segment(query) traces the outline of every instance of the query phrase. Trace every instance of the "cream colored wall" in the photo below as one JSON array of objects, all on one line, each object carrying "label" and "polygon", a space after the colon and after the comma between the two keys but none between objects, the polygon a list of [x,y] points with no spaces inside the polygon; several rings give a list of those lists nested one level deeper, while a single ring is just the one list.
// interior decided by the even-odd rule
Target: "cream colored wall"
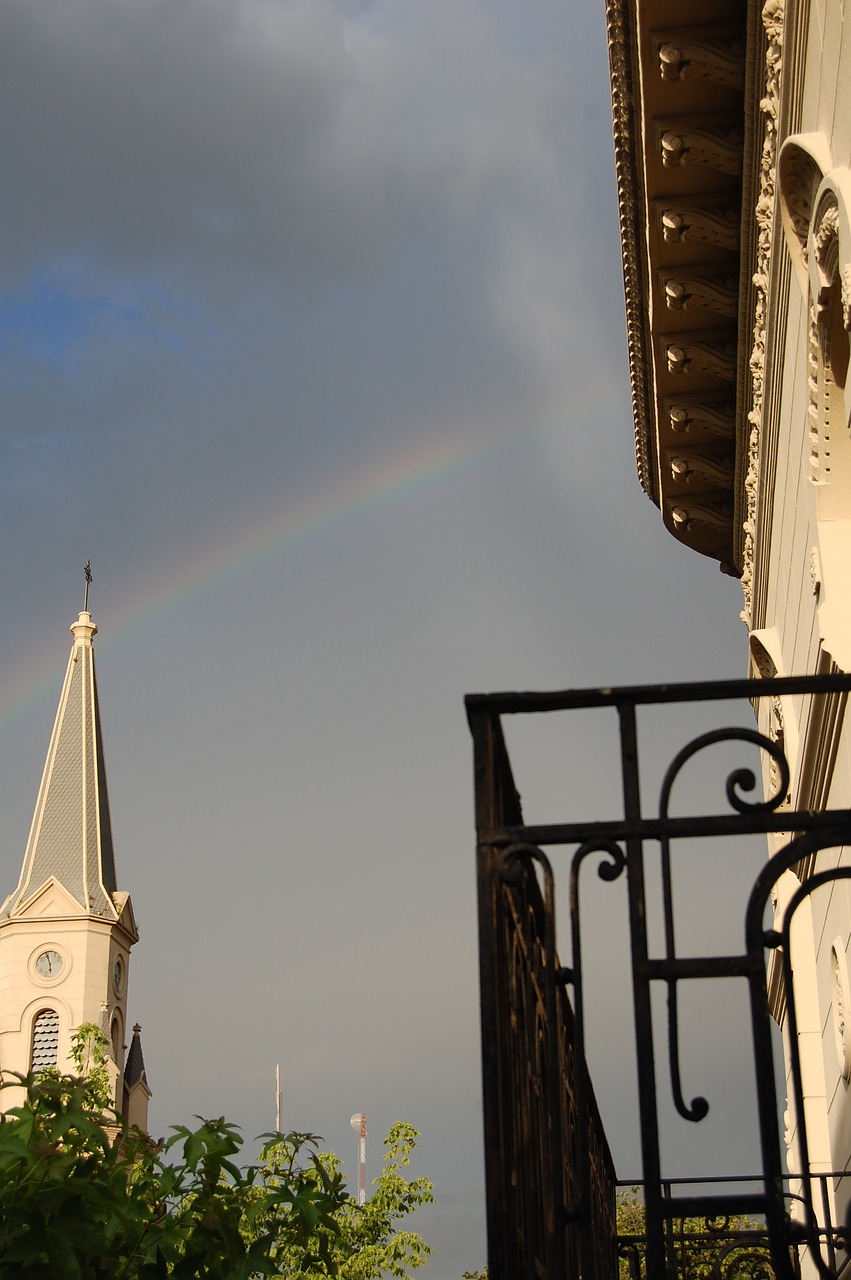
[{"label": "cream colored wall", "polygon": [[807,70],[804,97],[805,118],[813,122],[806,127],[822,129],[831,139],[834,162],[838,165],[848,165],[851,161],[851,88],[848,77],[851,31],[844,19],[845,4],[837,0],[818,0],[810,5]]},{"label": "cream colored wall", "polygon": [[[118,1011],[123,1031],[120,1060],[111,1074],[116,1087],[126,1050],[127,1006],[130,938],[119,925],[91,917],[67,916],[47,920],[39,916],[5,921],[0,926],[0,1067],[5,1079],[10,1071],[26,1073],[30,1066],[33,1019],[41,1008],[56,1009],[60,1018],[58,1067],[65,1072],[75,1070],[70,1056],[71,1038],[82,1023],[90,1022],[109,1030]],[[37,956],[49,947],[61,953],[66,964],[57,980],[40,978],[34,967]],[[0,1093],[0,1110],[5,1111],[19,1100],[18,1090],[6,1089]],[[116,991],[113,979],[116,958],[123,959],[123,979],[120,991]]]},{"label": "cream colored wall", "polygon": [[146,1133],[148,1129],[148,1112],[149,1102],[152,1095],[145,1080],[138,1080],[131,1088],[128,1093],[127,1111],[125,1117],[129,1128],[137,1128]]},{"label": "cream colored wall", "polygon": [[[851,476],[833,472],[829,483],[842,487],[845,521],[840,521],[812,477],[809,365],[810,296],[798,286],[813,288],[814,258],[811,245],[804,281],[793,270],[788,310],[773,317],[768,340],[781,343],[782,359],[773,363],[780,377],[773,467],[762,464],[763,484],[760,521],[770,526],[766,554],[753,568],[762,580],[754,596],[765,601],[764,613],[754,619],[755,625],[777,635],[779,675],[822,671],[832,657],[843,670],[851,670],[851,522]],[[794,938],[793,959],[802,1033],[799,1044],[806,1087],[811,1164],[817,1170],[851,1168],[851,1086],[841,1072],[834,1028],[832,942],[838,938],[851,966],[851,893],[845,880],[815,893]],[[800,9],[807,26],[803,48],[804,75],[784,63],[785,91],[799,96],[791,112],[797,132],[806,135],[820,132],[839,186],[851,179],[851,36],[843,20],[844,5],[833,0],[816,0]],[[787,736],[798,744],[792,755],[791,807],[808,806],[815,796],[835,807],[851,806],[851,710],[831,756],[823,726],[816,722],[808,699],[797,698],[785,714],[796,722]],[[820,854],[819,867],[851,863],[848,849]],[[774,277],[779,280],[782,258],[790,254],[777,222]],[[851,261],[851,243],[839,233],[840,270]],[[840,1184],[837,1208],[842,1214],[848,1194]],[[816,769],[823,777],[812,775],[817,745],[821,750]],[[795,1135],[796,1117],[789,1115],[790,1137]],[[847,297],[851,275],[840,284]]]}]

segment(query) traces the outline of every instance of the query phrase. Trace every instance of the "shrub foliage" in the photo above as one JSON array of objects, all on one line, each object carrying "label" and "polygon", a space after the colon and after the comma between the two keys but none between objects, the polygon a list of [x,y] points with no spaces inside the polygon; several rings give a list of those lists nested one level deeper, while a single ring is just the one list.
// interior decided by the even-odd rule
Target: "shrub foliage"
[{"label": "shrub foliage", "polygon": [[237,1128],[223,1119],[201,1120],[195,1129],[177,1125],[167,1140],[155,1143],[139,1132],[126,1132],[103,1108],[103,1082],[48,1073],[15,1080],[27,1094],[0,1122],[0,1280],[26,1275],[31,1280],[160,1280],[161,1276],[184,1280],[249,1280],[255,1276],[338,1277],[342,1280],[371,1280],[386,1274],[405,1276],[428,1260],[429,1248],[416,1232],[399,1229],[399,1223],[433,1196],[426,1178],[409,1178],[406,1171],[418,1134],[409,1123],[394,1124],[385,1142],[384,1165],[366,1205],[358,1206],[346,1189],[337,1158],[318,1149],[318,1138],[309,1134],[267,1134],[258,1162],[244,1166],[238,1162],[243,1140]]}]

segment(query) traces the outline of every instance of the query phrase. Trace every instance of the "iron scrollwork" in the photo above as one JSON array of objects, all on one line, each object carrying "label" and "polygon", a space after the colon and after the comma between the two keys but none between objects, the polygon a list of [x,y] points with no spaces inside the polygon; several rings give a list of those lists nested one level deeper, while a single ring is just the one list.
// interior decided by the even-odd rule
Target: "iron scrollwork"
[{"label": "iron scrollwork", "polygon": [[[715,730],[699,735],[678,752],[666,771],[660,792],[659,811],[664,829],[660,839],[662,890],[666,959],[670,961],[676,960],[676,952],[670,836],[665,832],[664,825],[670,816],[670,804],[675,783],[683,767],[700,752],[714,745],[732,742],[745,742],[765,751],[776,764],[776,782],[773,793],[763,800],[748,800],[740,793],[754,791],[758,782],[752,768],[741,767],[730,772],[725,782],[725,793],[731,808],[737,813],[773,813],[787,798],[790,780],[790,770],[784,751],[777,743],[756,730],[734,726]],[[706,1118],[710,1109],[708,1100],[699,1094],[686,1103],[682,1087],[679,1025],[678,976],[667,976],[668,1042],[672,1094],[676,1110],[684,1119],[697,1123]]]},{"label": "iron scrollwork", "polygon": [[[763,922],[774,890],[781,876],[811,855],[841,846],[851,840],[848,825],[800,835],[776,853],[758,877],[748,903],[746,917],[746,938],[751,971],[751,999],[760,1104],[760,1124],[770,1128],[774,1119],[766,1101],[775,1095],[768,1088],[768,1046],[762,1010],[766,999],[763,955],[765,950],[776,950],[781,958],[787,1006],[788,1039],[792,1045],[798,1045],[799,1023],[791,931],[796,913],[818,890],[842,880],[851,880],[851,866],[840,865],[813,872],[792,894],[779,920],[766,929]],[[832,1254],[843,1239],[839,1234],[827,1239],[819,1218],[814,1197],[801,1061],[799,1052],[790,1055],[791,1100],[798,1121],[797,1142],[798,1179],[801,1189],[796,1198],[802,1210],[802,1230],[809,1248],[809,1255],[824,1280],[835,1280],[835,1266],[823,1256],[823,1244]]]},{"label": "iron scrollwork", "polygon": [[[811,1173],[797,1038],[798,1016],[791,951],[793,919],[805,901],[834,881],[851,879],[851,864],[819,861],[823,851],[851,844],[851,811],[793,810],[790,800],[790,772],[782,745],[753,729],[722,729],[699,735],[673,758],[662,781],[657,815],[645,814],[639,782],[638,708],[643,706],[786,698],[843,699],[851,688],[851,676],[834,675],[525,694],[473,695],[466,702],[475,746],[483,1069],[490,1276],[495,1280],[538,1274],[553,1280],[617,1280],[614,1169],[585,1061],[585,1003],[592,991],[582,951],[580,878],[588,859],[600,855],[598,874],[604,881],[626,880],[643,1168],[643,1235],[619,1241],[634,1280],[665,1280],[672,1268],[686,1280],[696,1234],[715,1251],[711,1274],[723,1280],[797,1280],[796,1249],[805,1246],[824,1280],[836,1280],[844,1228],[831,1219],[831,1175]],[[755,1178],[722,1179],[710,1171],[698,1184],[672,1193],[662,1174],[650,990],[660,982],[667,988],[671,1088],[678,1114],[696,1123],[708,1113],[708,1101],[700,1095],[686,1101],[680,1073],[678,983],[698,977],[736,978],[748,985],[758,1103],[762,1169]],[[525,823],[502,729],[503,717],[591,709],[615,711],[619,721],[622,815],[594,822]],[[676,841],[762,833],[789,840],[759,874],[743,915],[745,942],[741,955],[678,956],[674,924],[673,870]],[[759,799],[755,771],[737,767],[725,777],[724,788],[730,813],[682,817],[671,812],[673,788],[687,762],[710,745],[738,742],[757,748],[768,765],[769,795]],[[778,1113],[766,957],[771,955],[785,991],[792,1097],[798,1128],[799,1170],[793,1181],[785,1170],[783,1132]],[[659,847],[664,940],[660,955],[652,954],[648,935],[645,857]],[[560,848],[568,852],[570,891],[568,964],[559,963],[555,913],[555,871]],[[807,876],[776,920],[766,923],[773,889],[788,870]]]}]

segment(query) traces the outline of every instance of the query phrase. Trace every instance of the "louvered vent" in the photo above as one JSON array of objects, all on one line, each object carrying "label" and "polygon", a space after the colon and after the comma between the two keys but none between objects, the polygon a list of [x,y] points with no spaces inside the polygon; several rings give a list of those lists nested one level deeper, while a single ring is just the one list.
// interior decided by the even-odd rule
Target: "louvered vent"
[{"label": "louvered vent", "polygon": [[31,1062],[31,1070],[35,1072],[56,1066],[58,1062],[59,1028],[59,1014],[54,1010],[46,1009],[39,1012],[34,1019]]}]

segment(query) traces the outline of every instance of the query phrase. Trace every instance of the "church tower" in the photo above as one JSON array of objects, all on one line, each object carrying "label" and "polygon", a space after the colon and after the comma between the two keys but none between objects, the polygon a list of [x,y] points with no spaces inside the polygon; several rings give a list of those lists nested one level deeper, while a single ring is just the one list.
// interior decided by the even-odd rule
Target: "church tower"
[{"label": "church tower", "polygon": [[[18,884],[0,908],[0,1072],[26,1072],[50,1066],[74,1073],[70,1040],[82,1024],[96,1024],[109,1040],[108,1064],[114,1104],[131,1122],[145,1129],[149,1096],[138,1030],[135,1026],[125,1069],[129,956],[138,934],[129,895],[117,887],[93,648],[96,627],[86,607],[70,628],[74,639]],[[7,1110],[21,1097],[15,1088],[0,1092],[0,1110]]]}]

